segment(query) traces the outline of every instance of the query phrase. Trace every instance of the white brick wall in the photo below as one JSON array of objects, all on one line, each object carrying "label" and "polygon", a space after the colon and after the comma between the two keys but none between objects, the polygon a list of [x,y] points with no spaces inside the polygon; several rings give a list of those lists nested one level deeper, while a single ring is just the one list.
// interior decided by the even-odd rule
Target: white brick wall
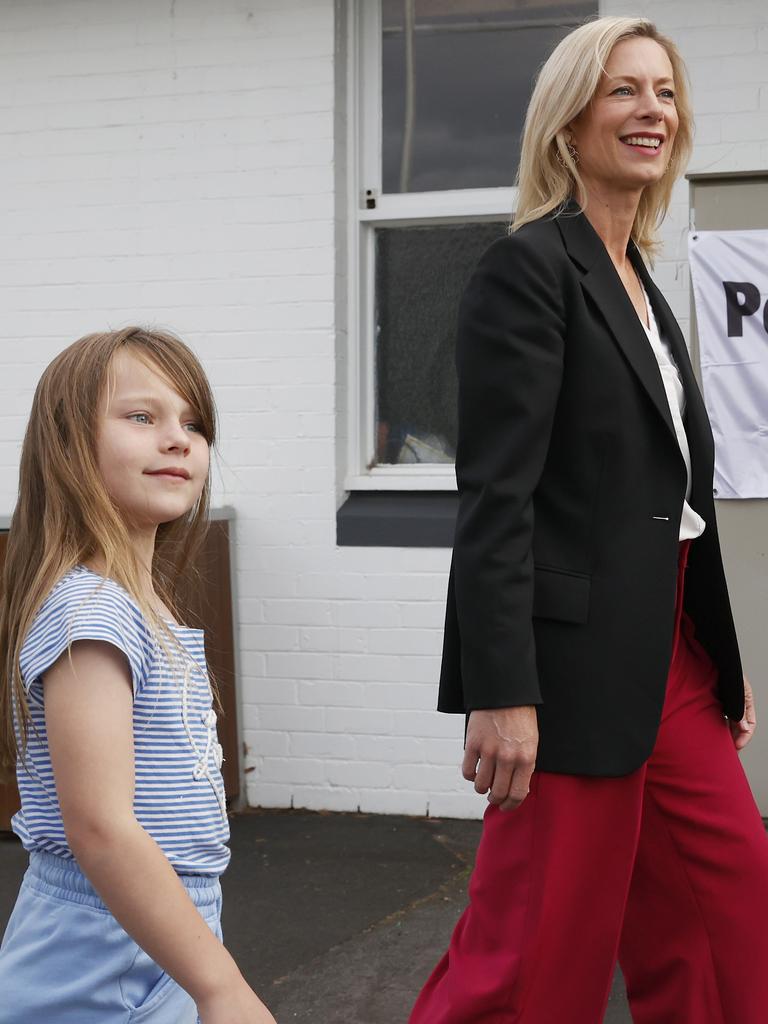
[{"label": "white brick wall", "polygon": [[[248,801],[253,804],[431,813],[477,813],[458,772],[462,723],[433,713],[448,552],[335,549],[335,522],[345,427],[343,380],[345,375],[344,64],[333,65],[340,30],[332,0],[178,0],[167,5],[151,0],[1,0],[0,10],[0,130],[3,140],[0,199],[4,243],[0,292],[0,516],[10,513],[14,500],[19,447],[33,388],[43,365],[64,345],[86,331],[139,320],[169,326],[188,340],[202,356],[216,390],[223,425],[215,501],[237,508],[236,581],[239,660]],[[447,738],[454,757],[435,757],[433,744]]]},{"label": "white brick wall", "polygon": [[[252,804],[461,816],[477,816],[484,806],[459,776],[462,720],[434,713],[448,551],[335,548],[335,510],[340,499],[346,419],[344,66],[332,58],[343,33],[330,0],[133,0],[0,0],[0,225],[4,242],[0,278],[0,516],[9,514],[14,501],[19,448],[34,385],[44,364],[64,345],[86,331],[138,321],[174,328],[200,352],[216,389],[222,421],[221,457],[216,474],[216,502],[235,506],[238,642],[248,801]],[[645,13],[678,40],[691,65],[699,131],[693,170],[765,167],[768,162],[768,32],[763,3],[672,0],[627,4],[606,3],[604,13]],[[687,187],[681,184],[664,230],[665,252],[655,274],[685,326],[688,320]]]}]

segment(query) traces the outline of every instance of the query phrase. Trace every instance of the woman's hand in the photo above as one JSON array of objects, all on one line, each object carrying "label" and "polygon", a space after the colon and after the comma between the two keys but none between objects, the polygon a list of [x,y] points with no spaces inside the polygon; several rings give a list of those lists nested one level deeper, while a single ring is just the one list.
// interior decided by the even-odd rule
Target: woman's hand
[{"label": "woman's hand", "polygon": [[198,1002],[198,1011],[201,1024],[276,1024],[274,1017],[243,979],[242,985],[231,986],[202,1002]]},{"label": "woman's hand", "polygon": [[741,750],[749,743],[753,736],[757,725],[755,702],[752,689],[748,679],[744,675],[745,705],[743,718],[738,722],[729,722],[730,727],[736,749]]},{"label": "woman's hand", "polygon": [[477,793],[488,793],[488,801],[499,806],[501,810],[512,810],[520,805],[528,793],[534,768],[538,744],[538,725],[535,705],[499,709],[475,710],[470,713],[462,770],[464,778],[474,782]]}]

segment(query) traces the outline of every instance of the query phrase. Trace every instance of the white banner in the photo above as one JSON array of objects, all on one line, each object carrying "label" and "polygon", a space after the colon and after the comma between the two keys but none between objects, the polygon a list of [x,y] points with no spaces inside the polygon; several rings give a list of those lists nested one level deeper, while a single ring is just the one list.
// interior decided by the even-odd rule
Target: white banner
[{"label": "white banner", "polygon": [[744,231],[695,231],[689,235],[689,253],[698,331],[703,392],[714,435],[716,447],[714,493],[717,498],[768,498],[768,230]]}]

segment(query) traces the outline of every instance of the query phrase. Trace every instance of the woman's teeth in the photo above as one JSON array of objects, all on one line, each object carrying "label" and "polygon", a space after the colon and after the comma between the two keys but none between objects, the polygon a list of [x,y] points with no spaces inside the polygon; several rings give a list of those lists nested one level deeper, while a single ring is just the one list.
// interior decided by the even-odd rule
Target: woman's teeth
[{"label": "woman's teeth", "polygon": [[661,139],[638,136],[630,136],[622,139],[623,142],[630,145],[637,145],[655,149],[659,148],[661,144]]}]

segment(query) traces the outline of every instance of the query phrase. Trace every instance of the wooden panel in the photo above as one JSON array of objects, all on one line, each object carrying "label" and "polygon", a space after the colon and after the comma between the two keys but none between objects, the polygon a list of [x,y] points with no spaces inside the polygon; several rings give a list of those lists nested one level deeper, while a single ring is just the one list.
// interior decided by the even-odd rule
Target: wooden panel
[{"label": "wooden panel", "polygon": [[[202,625],[206,632],[206,653],[212,675],[218,685],[222,709],[219,721],[218,732],[224,751],[223,773],[227,798],[231,801],[239,795],[239,752],[237,718],[237,705],[234,663],[234,643],[229,546],[229,524],[227,520],[212,520],[204,548],[198,560],[199,584],[191,586],[181,595],[180,606],[181,621],[191,625]],[[0,784],[0,831],[9,831],[11,818],[19,806],[19,797],[15,783]],[[0,532],[0,573],[4,560],[7,542],[7,532]]]},{"label": "wooden panel", "polygon": [[227,798],[231,800],[239,795],[239,754],[234,656],[234,645],[230,566],[229,521],[221,519],[211,521],[205,545],[198,559],[199,582],[190,586],[179,597],[181,621],[202,626],[206,634],[206,654],[211,674],[217,685],[222,707],[218,725],[219,739],[224,750],[223,773]]}]

